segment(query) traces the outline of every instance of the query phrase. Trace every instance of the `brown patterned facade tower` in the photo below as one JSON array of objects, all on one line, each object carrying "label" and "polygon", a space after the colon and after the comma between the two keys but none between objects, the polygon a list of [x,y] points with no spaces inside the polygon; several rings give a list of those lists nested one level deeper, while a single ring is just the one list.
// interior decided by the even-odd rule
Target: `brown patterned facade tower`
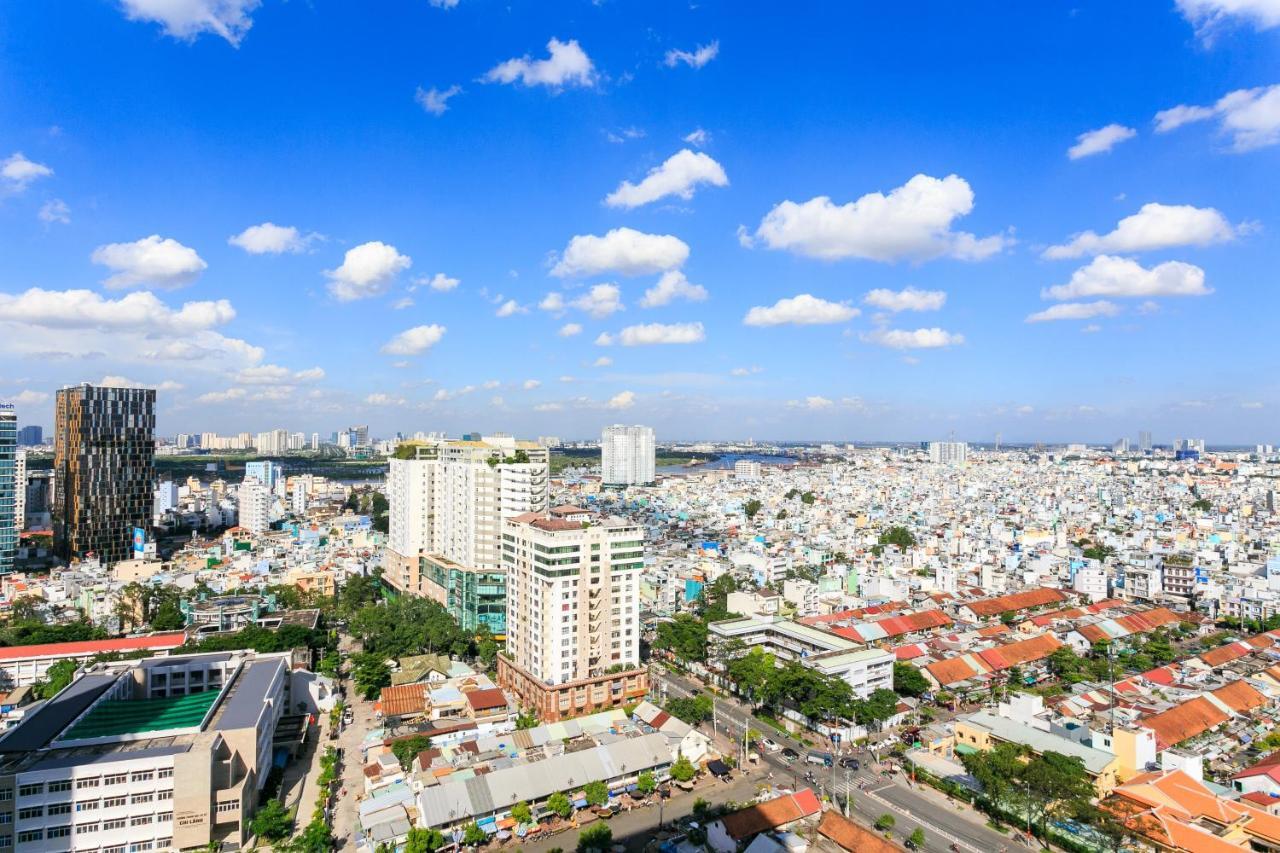
[{"label": "brown patterned facade tower", "polygon": [[150,389],[81,385],[61,389],[57,392],[55,419],[55,455],[56,497],[53,508],[56,553],[68,561],[95,554],[107,565],[130,557],[133,528],[150,529],[155,487],[154,444],[156,390]]}]

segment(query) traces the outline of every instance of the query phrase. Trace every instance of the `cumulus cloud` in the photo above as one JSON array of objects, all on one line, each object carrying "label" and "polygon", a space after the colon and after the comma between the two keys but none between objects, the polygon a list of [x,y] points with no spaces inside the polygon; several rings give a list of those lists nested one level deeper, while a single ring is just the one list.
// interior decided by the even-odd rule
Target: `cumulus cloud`
[{"label": "cumulus cloud", "polygon": [[317,381],[324,378],[326,374],[323,368],[318,367],[295,371],[280,365],[270,364],[264,364],[245,368],[237,372],[235,376],[235,382],[239,385],[273,385],[290,384],[298,382]]},{"label": "cumulus cloud", "polygon": [[693,131],[683,137],[682,140],[698,147],[705,147],[710,140],[711,134],[699,126]]},{"label": "cumulus cloud", "polygon": [[190,41],[205,33],[211,33],[221,37],[234,46],[238,46],[252,26],[252,14],[260,5],[260,0],[121,0],[122,9],[128,19],[158,23],[166,34],[179,40]]},{"label": "cumulus cloud", "polygon": [[1050,287],[1042,291],[1042,298],[1061,300],[1095,297],[1203,296],[1213,292],[1205,284],[1205,274],[1201,268],[1183,262],[1169,261],[1148,269],[1131,259],[1099,254],[1090,264],[1075,271],[1067,284]]},{"label": "cumulus cloud", "polygon": [[0,163],[0,177],[11,192],[22,192],[33,182],[39,179],[52,176],[54,172],[51,168],[43,164],[29,160],[22,152],[16,152]]},{"label": "cumulus cloud", "polygon": [[1100,300],[1086,303],[1062,303],[1030,315],[1026,319],[1026,323],[1034,323],[1064,320],[1077,320],[1090,319],[1103,316],[1108,317],[1114,316],[1120,311],[1119,306],[1109,301]]},{"label": "cumulus cloud", "polygon": [[376,392],[366,396],[364,402],[369,405],[376,406],[404,406],[407,402],[405,398],[384,393]]},{"label": "cumulus cloud", "polygon": [[913,330],[877,329],[862,335],[864,341],[892,349],[920,349],[943,348],[962,344],[966,341],[963,335],[934,327]]},{"label": "cumulus cloud", "polygon": [[663,274],[655,286],[646,290],[639,304],[646,308],[661,307],[679,299],[695,302],[705,301],[708,297],[706,289],[700,285],[689,282],[684,273],[678,270],[672,270]]},{"label": "cumulus cloud", "polygon": [[413,327],[400,333],[384,344],[381,350],[384,354],[405,356],[421,354],[439,342],[446,332],[446,327],[436,324],[430,324]]},{"label": "cumulus cloud", "polygon": [[[889,262],[905,259],[919,261],[945,256],[966,260],[980,260],[1001,251],[1010,242],[1002,234],[979,239],[972,234],[952,230],[953,221],[973,211],[974,194],[966,180],[954,174],[942,179],[919,174],[886,195],[875,191],[844,205],[835,205],[828,196],[819,196],[802,203],[783,201],[765,215],[754,236],[767,247],[827,260],[858,258]],[[740,229],[740,239],[747,235]]]},{"label": "cumulus cloud", "polygon": [[704,184],[719,187],[727,186],[729,181],[721,165],[705,153],[682,149],[660,165],[651,169],[638,185],[624,180],[605,200],[606,206],[632,209],[671,195],[686,200],[691,199],[697,186]]},{"label": "cumulus cloud", "polygon": [[30,389],[26,389],[11,397],[7,397],[8,401],[18,406],[29,406],[41,404],[47,401],[51,397],[48,393]]},{"label": "cumulus cloud", "polygon": [[1068,156],[1071,161],[1094,155],[1109,152],[1115,145],[1137,136],[1137,130],[1118,124],[1113,123],[1101,128],[1085,132],[1078,135],[1076,144],[1068,149]]},{"label": "cumulus cloud", "polygon": [[399,299],[391,305],[393,310],[403,310],[413,306],[415,304],[413,298],[405,296]]},{"label": "cumulus cloud", "polygon": [[540,85],[555,89],[574,86],[589,87],[595,83],[596,74],[592,62],[576,40],[562,41],[553,37],[547,44],[549,55],[548,59],[533,60],[527,55],[502,62],[486,73],[482,82],[508,84],[519,83],[527,87]]},{"label": "cumulus cloud", "polygon": [[500,318],[504,318],[528,312],[528,308],[523,306],[513,299],[509,299],[501,303],[494,315]]},{"label": "cumulus cloud", "polygon": [[1180,246],[1204,246],[1232,240],[1238,235],[1252,230],[1252,225],[1234,226],[1215,208],[1199,208],[1189,205],[1166,205],[1158,203],[1147,203],[1136,213],[1120,220],[1113,232],[1101,236],[1091,230],[1076,234],[1067,244],[1051,246],[1042,253],[1044,258],[1059,259],[1112,252],[1138,252],[1164,249]]},{"label": "cumulus cloud", "polygon": [[[626,327],[619,332],[616,339],[624,347],[666,344],[688,344],[700,342],[705,339],[704,328],[701,322],[665,324],[658,323],[643,324]],[[599,345],[611,345],[614,341],[614,337],[603,334],[595,341]]]},{"label": "cumulus cloud", "polygon": [[594,360],[592,367],[610,367],[613,363],[613,359],[607,356],[601,356]]},{"label": "cumulus cloud", "polygon": [[562,294],[558,292],[549,292],[538,304],[538,309],[559,315],[563,313],[566,309],[566,304]]},{"label": "cumulus cloud", "polygon": [[631,408],[635,402],[635,393],[631,391],[623,391],[610,398],[606,405],[607,408],[614,410],[623,410]]},{"label": "cumulus cloud", "polygon": [[1222,97],[1213,106],[1197,106],[1181,105],[1156,113],[1155,120],[1157,133],[1165,133],[1189,123],[1217,119],[1219,133],[1231,137],[1231,149],[1237,154],[1280,143],[1280,83],[1271,86],[1237,90]]},{"label": "cumulus cloud", "polygon": [[815,297],[809,294],[801,294],[794,297],[781,299],[772,306],[755,306],[748,311],[743,320],[745,325],[761,327],[783,325],[813,325],[843,323],[859,315],[860,311],[846,302],[833,302]]},{"label": "cumulus cloud", "polygon": [[560,411],[564,408],[562,404],[554,402],[548,402],[537,404],[532,408],[535,412],[555,412]]},{"label": "cumulus cloud", "polygon": [[533,390],[541,386],[541,381],[536,379],[527,379],[522,384],[523,390]]},{"label": "cumulus cloud", "polygon": [[815,395],[806,397],[802,400],[792,400],[787,403],[788,407],[804,409],[811,411],[818,411],[830,409],[835,405],[833,401],[824,397]]},{"label": "cumulus cloud", "polygon": [[91,261],[115,271],[102,283],[109,289],[152,286],[162,289],[172,289],[191,284],[208,266],[195,251],[170,238],[162,238],[157,234],[129,243],[116,243],[100,246],[91,253]]},{"label": "cumulus cloud", "polygon": [[1275,0],[1176,0],[1178,8],[1187,20],[1192,24],[1203,39],[1210,40],[1216,31],[1236,21],[1247,23],[1257,30],[1261,31],[1280,26],[1280,3]]},{"label": "cumulus cloud", "polygon": [[583,330],[582,325],[577,323],[567,323],[560,327],[557,333],[560,337],[571,337],[580,334]]},{"label": "cumulus cloud", "polygon": [[689,246],[675,236],[648,234],[624,226],[609,231],[604,235],[579,235],[572,237],[550,274],[560,277],[589,276],[609,272],[630,276],[652,274],[681,267],[689,256]]},{"label": "cumulus cloud", "polygon": [[668,67],[674,67],[682,63],[694,69],[700,69],[718,56],[719,46],[718,40],[714,40],[708,44],[698,46],[694,51],[688,51],[677,49],[672,49],[667,51],[664,58],[664,64]]},{"label": "cumulus cloud", "polygon": [[738,377],[743,377],[763,372],[763,368],[755,365],[748,367],[741,367],[735,368],[731,371],[731,375]]},{"label": "cumulus cloud", "polygon": [[594,285],[586,293],[570,302],[571,306],[586,313],[597,319],[605,318],[618,311],[623,310],[620,294],[620,289],[616,284],[607,283]]},{"label": "cumulus cloud", "polygon": [[57,223],[64,224],[70,224],[70,209],[66,203],[60,199],[53,199],[44,203],[40,208],[37,215],[39,220],[47,224]]},{"label": "cumulus cloud", "polygon": [[434,87],[426,90],[419,86],[415,93],[415,101],[421,106],[424,111],[436,116],[444,115],[448,108],[448,101],[463,91],[459,85],[453,85],[443,90]]},{"label": "cumulus cloud", "polygon": [[140,388],[152,388],[162,392],[173,392],[182,390],[186,387],[181,383],[171,380],[164,380],[157,383],[145,383],[117,375],[108,375],[101,378],[96,384],[105,387]]},{"label": "cumulus cloud", "polygon": [[879,309],[895,313],[905,311],[929,311],[942,309],[948,296],[945,291],[928,291],[907,287],[900,291],[885,289],[874,289],[866,294],[864,302]]},{"label": "cumulus cloud", "polygon": [[379,241],[369,241],[345,252],[343,264],[325,273],[330,280],[329,291],[338,301],[352,301],[377,296],[385,292],[397,275],[410,267],[411,258],[398,252],[395,247]]},{"label": "cumulus cloud", "polygon": [[270,222],[265,222],[258,225],[250,226],[240,233],[228,238],[228,243],[238,247],[251,254],[268,254],[299,253],[305,251],[311,242],[319,239],[319,235],[314,233],[304,235],[294,226],[280,226]]},{"label": "cumulus cloud", "polygon": [[409,289],[412,291],[422,287],[427,287],[438,292],[448,292],[456,288],[460,283],[460,279],[450,277],[443,273],[439,272],[430,277],[422,276],[413,279],[412,283]]}]

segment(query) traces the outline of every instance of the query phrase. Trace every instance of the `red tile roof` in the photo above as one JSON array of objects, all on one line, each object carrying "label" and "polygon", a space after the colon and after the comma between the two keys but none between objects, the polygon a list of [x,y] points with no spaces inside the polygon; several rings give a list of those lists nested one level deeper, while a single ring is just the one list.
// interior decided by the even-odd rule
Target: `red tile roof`
[{"label": "red tile roof", "polygon": [[1139,719],[1139,724],[1151,729],[1156,733],[1158,746],[1162,749],[1167,749],[1198,735],[1228,720],[1228,716],[1209,700],[1200,695],[1164,712]]},{"label": "red tile roof", "polygon": [[378,702],[383,715],[387,717],[397,717],[423,713],[427,707],[427,700],[424,686],[421,682],[408,684],[383,687]]},{"label": "red tile roof", "polygon": [[1244,680],[1239,680],[1212,691],[1212,695],[1217,699],[1237,713],[1244,713],[1267,704],[1267,698]]},{"label": "red tile roof", "polygon": [[745,841],[763,832],[772,830],[819,812],[822,807],[811,789],[806,788],[795,793],[744,808],[725,816],[721,820],[727,834],[739,842]]},{"label": "red tile roof", "polygon": [[465,694],[468,702],[474,710],[481,711],[506,708],[508,704],[505,694],[501,689],[495,688],[476,690]]},{"label": "red tile roof", "polygon": [[1217,647],[1199,655],[1199,659],[1210,667],[1218,667],[1252,653],[1255,649],[1244,643],[1237,642]]},{"label": "red tile roof", "polygon": [[83,657],[106,653],[151,650],[171,650],[183,645],[186,639],[184,631],[137,637],[4,647],[0,648],[0,660],[52,657]]},{"label": "red tile roof", "polygon": [[1038,606],[1063,602],[1067,597],[1057,589],[1041,587],[1002,596],[970,602],[965,605],[971,612],[980,617],[989,617],[1012,611],[1016,612]]},{"label": "red tile roof", "polygon": [[1062,644],[1053,633],[1046,633],[1038,636],[976,653],[993,671],[998,671],[1043,659],[1049,656]]},{"label": "red tile roof", "polygon": [[852,853],[896,853],[905,849],[887,840],[877,833],[844,817],[838,811],[831,809],[824,814],[817,831],[840,847]]}]

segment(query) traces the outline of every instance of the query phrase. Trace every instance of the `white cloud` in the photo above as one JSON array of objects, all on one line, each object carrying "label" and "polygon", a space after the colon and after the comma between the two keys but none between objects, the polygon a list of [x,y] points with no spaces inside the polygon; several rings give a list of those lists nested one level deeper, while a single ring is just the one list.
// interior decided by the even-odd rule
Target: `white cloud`
[{"label": "white cloud", "polygon": [[1101,332],[1102,328],[1099,324],[1091,323],[1084,326],[1079,330],[1084,334],[1093,334]]},{"label": "white cloud", "polygon": [[832,302],[806,294],[801,294],[794,297],[781,299],[772,306],[755,306],[748,311],[743,321],[747,326],[808,325],[833,324],[848,321],[859,315],[861,311],[845,302]]},{"label": "white cloud", "polygon": [[446,327],[436,324],[417,326],[401,332],[386,343],[381,349],[383,353],[393,355],[419,355],[440,341],[446,332]]},{"label": "white cloud", "polygon": [[350,249],[345,253],[342,265],[325,273],[330,280],[329,291],[338,301],[352,301],[380,295],[386,291],[397,275],[411,266],[411,258],[398,252],[395,247],[378,241],[370,241]]},{"label": "white cloud", "polygon": [[1115,145],[1137,136],[1137,130],[1118,124],[1113,123],[1101,128],[1085,132],[1077,136],[1077,142],[1068,151],[1068,159],[1075,160],[1094,155],[1109,152]]},{"label": "white cloud", "polygon": [[562,375],[557,379],[562,383],[571,383],[577,381],[576,377],[569,375]]},{"label": "white cloud", "polygon": [[1085,303],[1062,303],[1030,315],[1026,319],[1026,323],[1033,323],[1064,320],[1081,320],[1104,316],[1108,317],[1115,316],[1120,310],[1116,304],[1103,300]]},{"label": "white cloud", "polygon": [[93,251],[90,260],[115,272],[102,283],[109,289],[125,289],[130,287],[151,285],[163,289],[177,288],[192,283],[208,266],[195,251],[170,238],[162,238],[157,234],[129,243],[116,243],[100,246]]},{"label": "white cloud", "polygon": [[51,176],[55,173],[49,166],[29,160],[22,152],[16,152],[0,163],[0,176],[6,183],[12,192],[23,192],[33,181]]},{"label": "white cloud", "polygon": [[709,132],[699,127],[683,137],[682,140],[698,147],[705,147],[710,140],[711,136]]},{"label": "white cloud", "polygon": [[563,42],[553,37],[548,43],[549,59],[533,60],[527,55],[505,61],[494,67],[481,79],[485,82],[509,84],[518,82],[527,87],[542,85],[555,89],[571,86],[589,87],[594,84],[596,75],[592,62],[575,39]]},{"label": "white cloud", "polygon": [[493,390],[498,388],[502,384],[497,380],[487,380],[480,386],[485,390]]},{"label": "white cloud", "polygon": [[705,153],[682,149],[660,165],[651,169],[638,185],[624,180],[605,200],[605,205],[630,209],[673,195],[685,200],[692,199],[696,186],[703,184],[719,187],[727,186],[729,181],[721,165]]},{"label": "white cloud", "polygon": [[494,315],[500,318],[504,318],[519,314],[528,312],[528,308],[519,304],[515,299],[508,299],[500,305]]},{"label": "white cloud", "polygon": [[70,210],[67,204],[60,199],[53,199],[44,203],[40,208],[37,215],[40,221],[50,224],[55,223],[70,224]]},{"label": "white cloud", "polygon": [[170,380],[165,380],[158,383],[147,383],[141,382],[117,375],[108,375],[101,378],[96,385],[106,387],[141,388],[153,388],[158,391],[171,392],[183,390],[185,386],[181,383]]},{"label": "white cloud", "polygon": [[1241,408],[1255,410],[1264,408],[1264,403],[1257,401],[1245,401],[1240,404]]},{"label": "white cloud", "polygon": [[215,391],[202,394],[197,398],[196,402],[203,404],[220,404],[244,399],[248,395],[244,388],[231,388],[224,391]]},{"label": "white cloud", "polygon": [[385,393],[378,392],[367,395],[364,401],[366,404],[376,406],[403,406],[408,402],[402,397],[390,395]]},{"label": "white cloud", "polygon": [[560,327],[557,334],[561,337],[571,337],[580,334],[583,330],[582,325],[577,323],[567,323]]},{"label": "white cloud", "polygon": [[319,239],[320,235],[313,233],[304,235],[294,226],[280,226],[270,222],[265,222],[247,228],[239,234],[228,238],[228,243],[254,255],[267,254],[298,253],[305,251],[311,242]]},{"label": "white cloud", "polygon": [[689,282],[684,273],[678,270],[672,270],[663,274],[655,286],[646,290],[639,304],[646,308],[653,308],[667,305],[678,299],[684,299],[693,302],[705,301],[708,297],[706,289],[700,285]]},{"label": "white cloud", "polygon": [[236,47],[245,36],[253,24],[251,14],[260,6],[260,0],[120,0],[127,19],[159,23],[166,34],[177,39],[191,41],[203,33],[214,33]]},{"label": "white cloud", "polygon": [[629,276],[652,274],[680,267],[688,259],[689,246],[675,236],[648,234],[624,226],[608,231],[604,236],[580,235],[572,237],[562,255],[551,271],[556,277],[589,276],[612,271]]},{"label": "white cloud", "polygon": [[1244,152],[1280,143],[1280,83],[1271,86],[1237,90],[1222,97],[1212,107],[1180,105],[1157,113],[1155,119],[1157,133],[1165,133],[1189,123],[1213,119],[1218,119],[1220,133],[1230,135],[1234,152]]},{"label": "white cloud", "polygon": [[421,106],[424,111],[436,116],[443,115],[448,109],[448,101],[462,91],[460,86],[455,84],[443,90],[434,87],[425,91],[420,85],[415,91],[415,101]]},{"label": "white cloud", "polygon": [[749,367],[743,367],[735,368],[731,371],[731,375],[738,377],[743,377],[763,372],[763,368],[754,365]]},{"label": "white cloud", "polygon": [[273,385],[290,384],[296,382],[317,381],[325,377],[325,371],[318,366],[308,369],[297,371],[275,364],[265,364],[243,368],[235,376],[235,382],[239,385]]},{"label": "white cloud", "polygon": [[966,341],[963,335],[949,332],[935,327],[912,330],[878,329],[861,336],[864,341],[893,349],[919,349],[942,348],[962,344]]},{"label": "white cloud", "polygon": [[1236,19],[1249,23],[1259,32],[1280,26],[1280,0],[1176,0],[1179,10],[1195,28],[1202,38],[1209,40],[1217,30],[1226,26]]},{"label": "white cloud", "polygon": [[718,39],[707,44],[698,46],[693,52],[676,49],[667,50],[664,59],[664,64],[668,67],[674,67],[678,64],[683,63],[695,69],[700,69],[718,56],[719,46]]},{"label": "white cloud", "polygon": [[616,339],[624,347],[666,344],[688,344],[700,342],[705,339],[704,328],[701,322],[666,324],[657,323],[636,325],[623,328]]},{"label": "white cloud", "polygon": [[429,4],[434,7],[448,10],[454,8],[459,4],[460,0],[428,0]]},{"label": "white cloud", "polygon": [[0,322],[16,322],[49,328],[72,329],[95,329],[180,335],[206,330],[231,321],[236,314],[229,300],[186,302],[177,312],[164,304],[152,293],[143,291],[128,294],[117,300],[107,299],[90,290],[51,291],[33,288],[17,295],[0,294]]},{"label": "white cloud", "polygon": [[905,259],[919,261],[945,256],[966,260],[979,260],[1003,250],[1010,242],[1003,234],[978,239],[971,233],[952,231],[953,220],[972,212],[975,197],[967,181],[953,174],[941,180],[920,173],[886,195],[875,191],[847,204],[836,206],[828,196],[819,196],[802,203],[783,201],[765,215],[754,235],[769,248],[787,250],[805,256],[828,260],[859,258],[890,262]]},{"label": "white cloud", "polygon": [[541,386],[541,381],[534,379],[527,379],[522,384],[523,390],[533,390]]},{"label": "white cloud", "polygon": [[587,292],[570,303],[572,307],[584,311],[594,318],[599,319],[607,317],[614,313],[623,309],[620,297],[620,289],[616,284],[606,283],[592,286]]},{"label": "white cloud", "polygon": [[623,391],[613,396],[606,404],[606,407],[614,410],[623,410],[631,408],[634,404],[636,395],[631,391]]},{"label": "white cloud", "polygon": [[1098,254],[1110,252],[1141,252],[1188,245],[1203,246],[1233,240],[1238,233],[1246,233],[1253,227],[1249,225],[1232,226],[1220,212],[1213,208],[1199,208],[1189,205],[1166,205],[1158,203],[1147,203],[1136,213],[1120,220],[1113,232],[1101,236],[1090,230],[1073,236],[1067,244],[1048,247],[1043,253],[1043,257],[1051,259],[1073,258],[1088,254]]},{"label": "white cloud", "polygon": [[421,287],[428,287],[438,292],[448,292],[456,288],[460,283],[460,279],[450,277],[443,273],[439,272],[430,277],[422,276],[414,278],[409,288],[411,292]]},{"label": "white cloud", "polygon": [[930,311],[942,309],[948,296],[945,291],[927,291],[907,287],[900,291],[885,289],[875,289],[867,293],[864,299],[865,303],[884,310],[896,313],[903,311]]},{"label": "white cloud", "polygon": [[538,309],[559,315],[563,313],[566,309],[566,304],[562,294],[558,292],[549,292],[538,304]]},{"label": "white cloud", "polygon": [[433,400],[438,402],[450,400],[473,393],[477,387],[473,385],[470,385],[451,391],[442,388],[437,390],[433,396]]},{"label": "white cloud", "polygon": [[411,297],[406,296],[399,299],[391,305],[393,310],[403,310],[413,306],[415,303]]},{"label": "white cloud", "polygon": [[811,411],[818,411],[830,409],[835,405],[833,401],[827,398],[815,395],[806,397],[802,400],[796,400],[788,401],[787,405],[791,408],[799,408]]},{"label": "white cloud", "polygon": [[562,404],[553,402],[536,404],[533,408],[534,411],[539,412],[554,412],[561,411],[563,408]]},{"label": "white cloud", "polygon": [[606,332],[601,332],[594,341],[595,346],[610,346],[614,344],[614,336]]},{"label": "white cloud", "polygon": [[592,367],[608,367],[613,365],[613,359],[607,356],[599,356],[593,363]]},{"label": "white cloud", "polygon": [[1042,298],[1061,300],[1094,297],[1201,296],[1211,294],[1212,290],[1205,285],[1205,274],[1201,268],[1183,262],[1169,261],[1147,269],[1131,259],[1099,254],[1090,264],[1075,271],[1067,284],[1051,287],[1042,291]]},{"label": "white cloud", "polygon": [[37,391],[30,389],[26,389],[7,399],[16,406],[31,406],[45,403],[51,396],[46,392]]}]

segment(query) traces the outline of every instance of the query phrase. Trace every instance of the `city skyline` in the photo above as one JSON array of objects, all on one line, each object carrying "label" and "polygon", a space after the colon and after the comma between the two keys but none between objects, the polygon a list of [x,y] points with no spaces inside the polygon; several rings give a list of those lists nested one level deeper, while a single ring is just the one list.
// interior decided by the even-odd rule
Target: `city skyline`
[{"label": "city skyline", "polygon": [[610,423],[646,423],[663,439],[918,440],[1105,442],[1151,430],[1157,444],[1203,435],[1211,446],[1273,442],[1278,387],[1262,373],[1277,299],[1264,277],[1277,266],[1275,173],[1280,161],[1280,30],[1264,14],[1202,0],[1128,6],[835,9],[733,16],[722,3],[690,8],[577,3],[500,10],[480,0],[416,5],[373,17],[276,2],[173,6],[124,0],[58,16],[33,7],[9,9],[0,53],[0,306],[0,399],[15,403],[20,423],[52,427],[55,389],[83,382],[156,388],[159,432],[320,431],[366,422],[375,434],[474,430],[589,437]]}]

